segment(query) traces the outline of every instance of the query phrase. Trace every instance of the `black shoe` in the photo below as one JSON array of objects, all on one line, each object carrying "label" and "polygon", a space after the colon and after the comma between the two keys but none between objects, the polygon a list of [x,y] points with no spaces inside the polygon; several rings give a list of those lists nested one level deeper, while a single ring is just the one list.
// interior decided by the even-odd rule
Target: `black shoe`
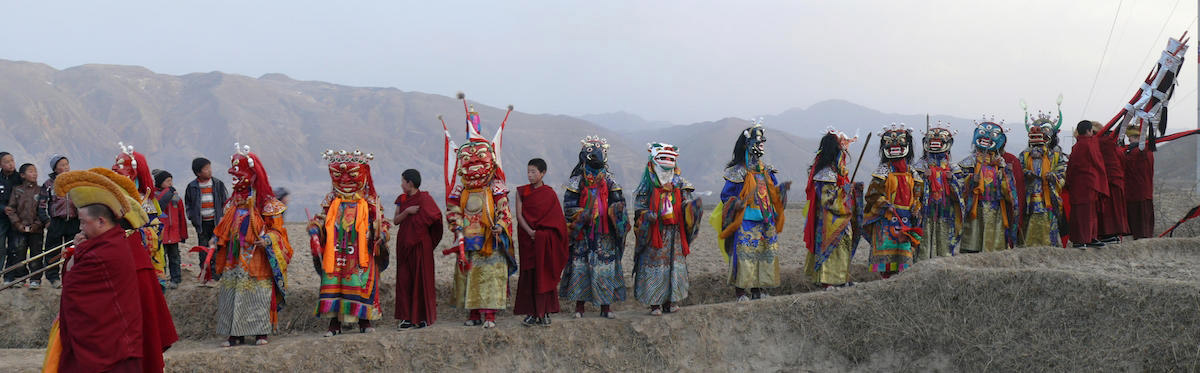
[{"label": "black shoe", "polygon": [[1111,236],[1113,237],[1104,238],[1099,240],[1100,242],[1108,244],[1109,243],[1119,243],[1121,237],[1117,236]]},{"label": "black shoe", "polygon": [[1079,249],[1083,249],[1087,248],[1087,244],[1079,243],[1075,243],[1071,245],[1073,246],[1071,247]]},{"label": "black shoe", "polygon": [[427,327],[429,325],[424,321],[421,322],[415,326],[415,329],[419,329]]},{"label": "black shoe", "polygon": [[531,315],[529,315],[523,320],[522,324],[525,326],[531,326],[535,325],[539,322],[538,318],[535,317]]},{"label": "black shoe", "polygon": [[401,330],[405,330],[412,329],[417,327],[416,325],[407,320],[402,320],[400,324],[399,325],[399,329]]},{"label": "black shoe", "polygon": [[541,318],[540,318],[537,325],[544,327],[547,327],[551,325],[551,319],[549,314],[548,314]]},{"label": "black shoe", "polygon": [[1105,247],[1106,245],[1105,243],[1099,240],[1096,240],[1086,244],[1086,246],[1096,248]]}]

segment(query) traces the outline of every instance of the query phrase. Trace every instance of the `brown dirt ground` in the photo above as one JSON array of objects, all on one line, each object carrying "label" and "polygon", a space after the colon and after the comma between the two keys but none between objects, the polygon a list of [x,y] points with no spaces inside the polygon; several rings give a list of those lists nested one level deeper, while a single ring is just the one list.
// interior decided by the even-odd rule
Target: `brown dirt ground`
[{"label": "brown dirt ground", "polygon": [[[852,270],[859,287],[819,293],[803,278],[800,210],[793,210],[782,241],[784,285],[767,300],[732,304],[732,290],[724,283],[725,263],[707,226],[688,260],[693,290],[681,313],[658,317],[647,316],[645,307],[631,300],[616,305],[618,320],[599,319],[592,308],[584,319],[572,320],[563,313],[550,328],[523,328],[512,314],[502,313],[497,330],[461,327],[465,311],[439,306],[439,323],[424,330],[397,332],[392,317],[394,269],[386,270],[381,291],[385,318],[376,334],[352,333],[328,339],[319,337],[325,324],[312,315],[318,286],[301,225],[288,226],[297,250],[290,272],[289,297],[271,346],[217,349],[221,337],[214,334],[215,289],[196,287],[194,267],[185,269],[184,285],[166,294],[182,341],[165,354],[169,371],[292,371],[333,367],[366,371],[457,370],[645,371],[650,370],[922,371],[1039,370],[1200,370],[1200,336],[1189,329],[1198,322],[1200,299],[1200,239],[1183,238],[1146,240],[1098,250],[1032,248],[927,261],[886,282],[865,270],[866,246],[860,246]],[[15,289],[0,294],[0,371],[33,371],[40,365],[48,328],[57,309],[58,291],[45,288],[35,291]],[[1181,194],[1159,203],[1159,230],[1195,204],[1195,198]],[[439,303],[448,303],[452,257],[438,257]],[[1177,236],[1200,229],[1189,223]],[[195,255],[185,255],[185,264],[196,264]],[[626,255],[625,271],[632,270],[631,257]]]}]

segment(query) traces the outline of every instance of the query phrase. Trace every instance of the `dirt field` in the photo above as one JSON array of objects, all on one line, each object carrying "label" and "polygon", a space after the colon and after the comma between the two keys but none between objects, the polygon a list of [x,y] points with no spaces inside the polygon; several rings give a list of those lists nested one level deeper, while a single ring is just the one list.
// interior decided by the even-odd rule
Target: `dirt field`
[{"label": "dirt field", "polygon": [[[782,241],[784,284],[770,299],[734,304],[732,289],[724,284],[725,263],[707,226],[688,259],[692,291],[681,312],[656,318],[634,300],[617,304],[618,320],[601,319],[591,307],[585,319],[573,320],[561,313],[550,328],[524,328],[511,313],[501,313],[497,330],[461,327],[465,311],[440,306],[438,324],[422,330],[398,332],[392,319],[394,267],[385,271],[382,292],[385,318],[377,333],[321,338],[325,323],[312,316],[318,284],[306,246],[297,246],[291,269],[288,302],[270,346],[217,349],[222,337],[214,334],[215,289],[196,287],[195,272],[167,296],[182,341],[166,353],[167,371],[291,371],[332,368],[373,371],[454,370],[646,371],[651,370],[917,371],[1110,370],[1200,370],[1200,336],[1190,330],[1200,321],[1200,238],[1150,239],[1099,250],[1031,248],[926,261],[884,282],[865,270],[866,246],[859,246],[853,270],[858,287],[818,293],[802,276],[803,250],[799,210],[793,210]],[[35,291],[18,289],[0,292],[0,371],[31,371],[40,366],[46,334],[57,308],[57,291],[45,288]],[[1196,203],[1188,194],[1162,196],[1157,220],[1160,231]],[[439,302],[448,303],[453,258],[443,257],[437,261]],[[306,243],[302,225],[288,227],[295,243]],[[1190,223],[1176,234],[1190,236],[1200,228]],[[632,270],[631,255],[626,255],[625,272]],[[195,264],[195,255],[185,255],[185,263]]]}]

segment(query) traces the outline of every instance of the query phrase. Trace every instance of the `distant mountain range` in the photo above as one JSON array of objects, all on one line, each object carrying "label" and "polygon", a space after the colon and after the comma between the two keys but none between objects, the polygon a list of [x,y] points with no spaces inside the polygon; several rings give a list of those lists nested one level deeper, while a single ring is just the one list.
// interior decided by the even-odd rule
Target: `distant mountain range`
[{"label": "distant mountain range", "polygon": [[580,115],[579,118],[596,124],[614,131],[623,132],[658,129],[674,126],[677,124],[664,121],[651,121],[644,119],[637,115],[622,111],[609,113]]},{"label": "distant mountain range", "polygon": [[[215,72],[165,76],[137,66],[86,65],[60,70],[38,63],[0,60],[0,132],[0,150],[13,153],[19,163],[32,162],[48,175],[47,157],[56,152],[69,156],[75,169],[111,165],[120,141],[146,154],[152,167],[172,171],[179,186],[192,179],[189,160],[200,155],[213,160],[216,175],[223,178],[235,142],[250,145],[266,166],[274,184],[294,190],[294,207],[312,208],[329,187],[328,175],[319,154],[326,149],[357,149],[377,155],[372,167],[377,186],[388,201],[400,193],[400,172],[410,167],[423,173],[423,189],[442,195],[441,155],[443,134],[436,115],[443,114],[457,142],[464,140],[463,108],[452,91],[441,94],[402,91],[394,88],[351,87],[321,82],[298,81],[280,74],[267,74],[258,78]],[[521,112],[518,101],[504,137],[503,161],[510,185],[525,184],[525,165],[529,158],[542,157],[551,165],[547,184],[562,184],[576,162],[582,136],[597,135],[610,139],[610,167],[631,194],[647,162],[646,142],[664,141],[680,145],[683,174],[702,192],[721,190],[723,169],[738,133],[751,124],[747,119],[729,118],[685,125],[646,120],[625,112],[579,116],[537,115]],[[768,130],[768,161],[779,167],[783,179],[796,181],[799,192],[820,135],[830,125],[849,133],[860,127],[863,135],[895,121],[923,130],[924,115],[886,114],[842,100],[830,100],[764,117]],[[505,103],[471,103],[482,115],[484,135],[490,138],[501,120]],[[951,122],[960,132],[955,154],[966,154],[973,123],[966,119],[935,115],[931,119]],[[873,140],[863,165],[865,171],[875,168],[877,140]],[[1010,136],[1010,150],[1024,148],[1023,129]]]}]

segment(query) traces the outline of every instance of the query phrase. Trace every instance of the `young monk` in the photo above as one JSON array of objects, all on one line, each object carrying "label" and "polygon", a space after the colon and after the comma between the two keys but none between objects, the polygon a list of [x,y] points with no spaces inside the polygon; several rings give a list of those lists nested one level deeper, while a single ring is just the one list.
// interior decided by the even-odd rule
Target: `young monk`
[{"label": "young monk", "polygon": [[1075,248],[1092,247],[1105,247],[1104,243],[1099,240],[1097,208],[1100,199],[1109,193],[1105,166],[1092,121],[1082,121],[1077,124],[1076,135],[1076,142],[1069,157],[1066,173],[1066,182],[1064,189],[1069,191],[1069,199],[1071,206],[1069,221],[1070,231],[1069,236]]},{"label": "young monk", "polygon": [[527,315],[523,322],[527,326],[549,326],[551,322],[549,314],[560,312],[557,290],[562,271],[566,264],[568,253],[566,239],[567,231],[566,220],[554,189],[542,182],[547,169],[547,163],[539,157],[528,161],[527,172],[529,184],[518,187],[516,202],[516,214],[519,228],[518,239],[520,273],[513,313]]},{"label": "young monk", "polygon": [[421,176],[416,169],[407,169],[402,174],[402,184],[403,194],[396,199],[397,208],[393,222],[398,228],[396,239],[397,274],[395,319],[400,320],[399,329],[404,330],[424,327],[433,324],[436,320],[436,292],[434,276],[434,249],[441,240],[443,232],[442,215],[438,206],[428,192],[420,190]]}]

